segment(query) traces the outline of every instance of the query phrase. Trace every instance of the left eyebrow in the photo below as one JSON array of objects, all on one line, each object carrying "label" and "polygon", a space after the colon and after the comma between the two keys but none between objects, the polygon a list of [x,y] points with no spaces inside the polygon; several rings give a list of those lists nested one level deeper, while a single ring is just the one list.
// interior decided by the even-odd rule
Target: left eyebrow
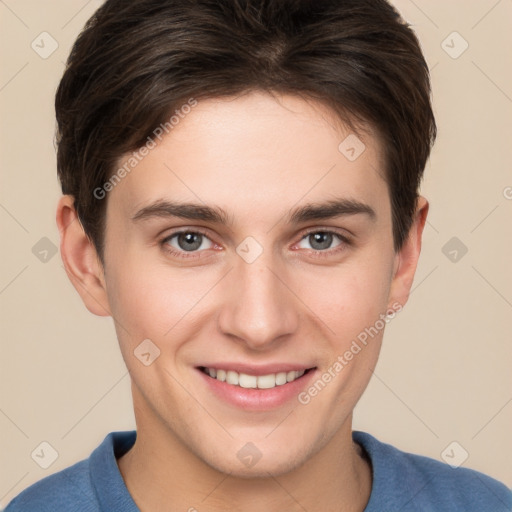
[{"label": "left eyebrow", "polygon": [[372,221],[376,221],[376,214],[374,209],[369,205],[356,200],[340,198],[321,203],[307,204],[291,211],[288,215],[288,223],[297,224],[315,220],[324,220],[334,218],[341,216],[347,216],[359,214],[367,215]]},{"label": "left eyebrow", "polygon": [[[210,206],[194,203],[183,203],[164,200],[160,200],[137,211],[131,218],[133,222],[159,217],[177,217],[190,220],[194,220],[226,225],[232,225],[228,215],[223,209],[217,206]],[[355,200],[344,198],[339,198],[327,202],[306,204],[290,211],[286,217],[288,222],[292,224],[299,224],[314,220],[324,220],[332,218],[362,214],[366,215],[374,222],[376,218],[375,210],[367,204]]]}]

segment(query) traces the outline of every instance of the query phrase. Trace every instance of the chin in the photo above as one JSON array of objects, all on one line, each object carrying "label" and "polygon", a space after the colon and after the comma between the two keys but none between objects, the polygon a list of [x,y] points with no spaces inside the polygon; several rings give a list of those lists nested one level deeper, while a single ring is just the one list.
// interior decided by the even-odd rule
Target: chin
[{"label": "chin", "polygon": [[[287,446],[286,450],[276,450],[271,445],[263,446],[259,449],[255,443],[248,442],[240,447],[238,443],[236,447],[228,449],[207,458],[201,458],[205,463],[217,471],[228,474],[232,477],[246,479],[276,477],[290,472],[302,466],[309,456],[304,449],[304,443],[298,443],[293,447]],[[226,457],[226,453],[233,453],[233,457]]]}]

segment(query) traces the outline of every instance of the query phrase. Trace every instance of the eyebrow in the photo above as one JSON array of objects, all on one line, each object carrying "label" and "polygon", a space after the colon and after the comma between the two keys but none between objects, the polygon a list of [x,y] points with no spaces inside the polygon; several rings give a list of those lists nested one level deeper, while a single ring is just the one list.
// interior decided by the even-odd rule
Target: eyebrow
[{"label": "eyebrow", "polygon": [[[233,225],[224,209],[217,206],[208,206],[196,203],[188,203],[160,200],[139,210],[130,218],[135,222],[162,217],[176,217],[185,219],[216,223],[216,224]],[[359,201],[345,198],[339,198],[320,203],[310,203],[291,210],[286,216],[287,222],[294,224],[298,224],[314,220],[325,220],[342,216],[348,216],[360,214],[367,215],[373,222],[376,218],[375,210],[369,205]]]}]

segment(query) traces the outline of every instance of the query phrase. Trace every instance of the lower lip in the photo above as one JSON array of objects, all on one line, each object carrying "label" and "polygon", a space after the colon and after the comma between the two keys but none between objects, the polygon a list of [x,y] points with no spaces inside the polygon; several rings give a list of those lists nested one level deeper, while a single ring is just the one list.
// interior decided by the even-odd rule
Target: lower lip
[{"label": "lower lip", "polygon": [[310,370],[302,376],[291,382],[268,389],[244,388],[226,383],[213,378],[206,374],[202,370],[196,369],[211,391],[224,401],[238,408],[246,410],[262,411],[277,408],[289,401],[297,397],[309,384],[316,372],[315,368]]}]

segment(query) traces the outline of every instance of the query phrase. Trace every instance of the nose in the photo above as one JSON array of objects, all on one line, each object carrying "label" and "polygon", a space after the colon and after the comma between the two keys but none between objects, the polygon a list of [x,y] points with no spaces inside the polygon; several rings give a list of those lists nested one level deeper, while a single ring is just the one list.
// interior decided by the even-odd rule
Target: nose
[{"label": "nose", "polygon": [[226,298],[223,302],[218,320],[220,329],[223,334],[231,337],[252,350],[263,351],[268,349],[283,341],[288,336],[297,330],[299,315],[298,307],[299,302],[292,291],[288,286],[286,276],[282,266],[277,266],[270,256],[265,258],[264,253],[255,262],[248,263],[241,258],[235,263],[235,267],[229,274],[228,278],[224,284],[226,288]]}]

